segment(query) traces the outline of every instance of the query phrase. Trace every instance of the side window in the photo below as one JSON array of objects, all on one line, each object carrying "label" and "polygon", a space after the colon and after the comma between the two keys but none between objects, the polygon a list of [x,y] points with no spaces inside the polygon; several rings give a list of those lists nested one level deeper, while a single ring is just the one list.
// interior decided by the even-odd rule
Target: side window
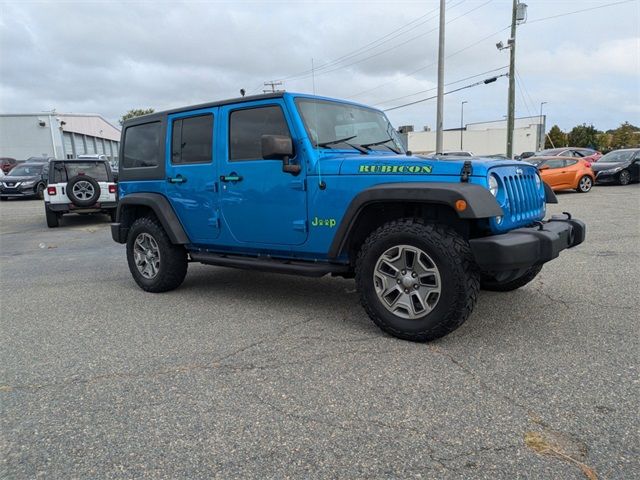
[{"label": "side window", "polygon": [[53,178],[53,182],[51,183],[65,183],[68,181],[66,171],[65,165],[61,163],[56,163],[54,167]]},{"label": "side window", "polygon": [[563,167],[565,161],[562,159],[551,159],[546,162],[546,164],[550,169],[559,168]]},{"label": "side window", "polygon": [[252,160],[262,159],[261,146],[261,136],[270,134],[291,136],[281,107],[276,106],[261,107],[232,111],[229,120],[229,161]]},{"label": "side window", "polygon": [[202,115],[178,119],[173,121],[172,140],[172,151],[171,160],[173,164],[182,164],[209,163],[212,159],[213,127],[213,114]]},{"label": "side window", "polygon": [[160,154],[161,132],[161,122],[153,122],[144,124],[131,126],[126,129],[124,138],[123,167],[128,168],[155,167],[158,165]]},{"label": "side window", "polygon": [[567,159],[569,160],[565,160],[565,166],[571,166],[576,164],[578,160],[577,159],[573,160]]}]

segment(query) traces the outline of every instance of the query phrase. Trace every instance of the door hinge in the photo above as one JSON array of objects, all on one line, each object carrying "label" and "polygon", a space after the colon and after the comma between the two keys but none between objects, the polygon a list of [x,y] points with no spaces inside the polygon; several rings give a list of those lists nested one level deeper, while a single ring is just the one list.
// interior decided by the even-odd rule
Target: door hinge
[{"label": "door hinge", "polygon": [[214,182],[209,182],[205,184],[205,190],[214,192],[215,194],[218,190],[218,182],[212,181]]},{"label": "door hinge", "polygon": [[211,226],[220,229],[219,213],[217,210],[213,212],[213,216],[209,218],[208,219],[208,226]]},{"label": "door hinge", "polygon": [[293,221],[293,229],[297,231],[300,231],[305,233],[308,231],[307,222],[306,220],[295,220],[297,221]]},{"label": "door hinge", "polygon": [[306,179],[298,179],[296,180],[292,180],[290,183],[291,188],[295,190],[306,191]]}]

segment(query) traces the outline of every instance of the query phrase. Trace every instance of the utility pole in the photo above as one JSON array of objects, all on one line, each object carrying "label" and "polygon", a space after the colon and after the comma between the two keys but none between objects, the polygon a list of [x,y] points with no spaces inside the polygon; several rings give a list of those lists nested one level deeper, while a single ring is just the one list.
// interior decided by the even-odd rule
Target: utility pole
[{"label": "utility pole", "polygon": [[438,71],[437,94],[437,107],[436,130],[436,153],[442,153],[443,147],[443,119],[444,97],[444,54],[445,32],[445,0],[440,0],[439,40],[438,57]]},{"label": "utility pole", "polygon": [[540,140],[541,146],[540,144],[539,150],[543,150],[545,145],[546,128],[544,119],[543,114],[543,105],[544,105],[549,102],[541,102],[540,105],[540,119],[539,117],[541,131]]},{"label": "utility pole", "polygon": [[516,24],[518,0],[513,0],[512,11],[512,19],[509,42],[510,50],[509,79],[508,94],[508,107],[507,130],[507,137],[506,154],[509,159],[513,159],[513,141],[515,118],[515,58],[516,36]]},{"label": "utility pole", "polygon": [[282,82],[280,81],[272,81],[270,82],[264,82],[264,86],[266,87],[270,87],[270,89],[265,89],[264,88],[263,93],[273,93],[277,91],[275,87],[282,86]]},{"label": "utility pole", "polygon": [[464,121],[464,104],[468,103],[468,101],[462,101],[461,104],[461,111],[460,132],[460,149],[462,152],[463,148],[463,141]]}]

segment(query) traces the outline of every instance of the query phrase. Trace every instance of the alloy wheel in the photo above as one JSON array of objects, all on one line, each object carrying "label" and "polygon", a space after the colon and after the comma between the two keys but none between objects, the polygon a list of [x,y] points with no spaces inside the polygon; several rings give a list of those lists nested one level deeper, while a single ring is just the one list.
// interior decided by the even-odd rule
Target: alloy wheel
[{"label": "alloy wheel", "polygon": [[93,185],[89,182],[85,180],[80,180],[73,185],[73,193],[75,197],[79,200],[89,200],[94,196],[95,192]]},{"label": "alloy wheel", "polygon": [[157,242],[149,233],[140,233],[136,238],[133,251],[135,264],[140,274],[147,279],[152,279],[156,277],[160,268],[160,250]]}]

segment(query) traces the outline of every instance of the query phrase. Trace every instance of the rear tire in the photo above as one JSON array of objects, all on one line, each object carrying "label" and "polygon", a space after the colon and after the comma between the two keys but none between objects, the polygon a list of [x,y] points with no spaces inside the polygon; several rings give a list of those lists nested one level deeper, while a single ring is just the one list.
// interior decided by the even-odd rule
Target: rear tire
[{"label": "rear tire", "polygon": [[386,223],[371,234],[362,245],[356,264],[356,282],[363,307],[376,325],[386,332],[401,339],[419,342],[434,340],[449,334],[465,322],[475,306],[480,285],[479,274],[468,243],[455,231],[448,226],[424,223],[421,219],[407,218]]},{"label": "rear tire", "polygon": [[484,290],[502,292],[507,292],[515,290],[529,283],[539,274],[542,269],[542,265],[534,265],[527,270],[523,275],[513,280],[502,282],[497,281],[490,277],[483,275],[481,279],[481,288]]},{"label": "rear tire", "polygon": [[591,190],[593,185],[593,181],[591,177],[587,175],[583,175],[585,176],[581,177],[578,183],[576,190],[579,193],[587,193]]},{"label": "rear tire", "polygon": [[118,210],[114,209],[110,211],[109,214],[111,222],[115,223],[117,220],[117,211]]},{"label": "rear tire", "polygon": [[129,232],[126,246],[128,265],[132,275],[137,284],[145,291],[156,293],[170,291],[181,285],[186,275],[188,266],[187,253],[183,246],[172,244],[168,236],[156,218],[143,217],[135,220]]},{"label": "rear tire", "polygon": [[50,210],[49,206],[45,206],[45,213],[47,226],[50,228],[55,228],[59,226],[59,220],[60,216],[59,214],[55,212]]},{"label": "rear tire", "polygon": [[629,184],[631,180],[631,176],[628,170],[622,170],[618,175],[618,183],[621,185],[627,185]]}]

